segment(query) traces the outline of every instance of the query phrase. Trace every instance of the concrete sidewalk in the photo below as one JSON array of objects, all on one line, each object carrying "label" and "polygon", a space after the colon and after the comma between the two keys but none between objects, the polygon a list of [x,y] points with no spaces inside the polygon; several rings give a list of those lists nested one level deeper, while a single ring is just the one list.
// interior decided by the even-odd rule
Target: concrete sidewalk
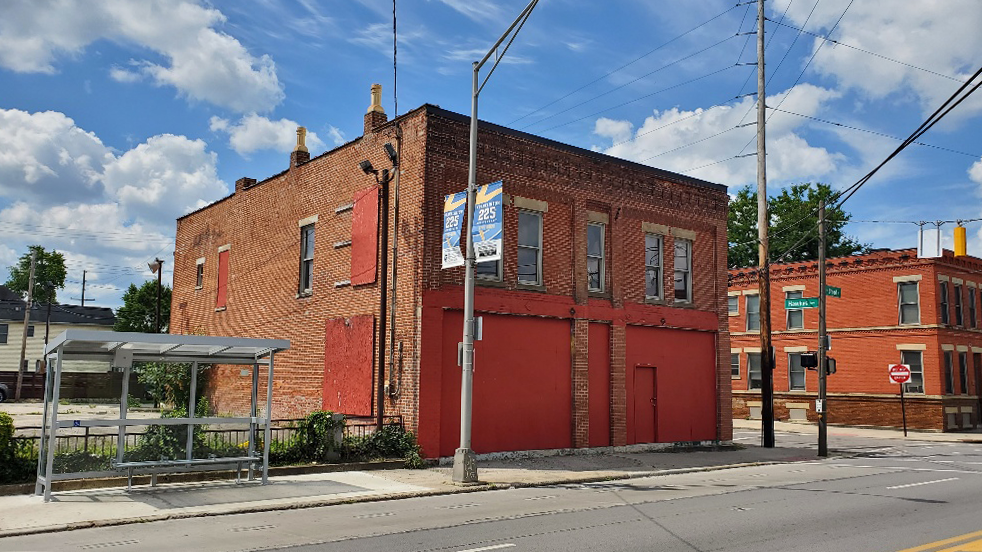
[{"label": "concrete sidewalk", "polygon": [[[56,492],[48,504],[39,497],[23,495],[0,497],[0,537],[171,519],[303,508],[355,502],[383,500],[504,488],[598,481],[776,463],[816,460],[815,450],[807,446],[779,446],[769,449],[747,445],[745,439],[741,445],[723,450],[673,451],[644,451],[639,446],[583,450],[575,453],[479,460],[480,485],[462,487],[451,484],[451,466],[442,466],[419,470],[353,471],[272,477],[266,487],[250,481],[239,484],[229,481],[165,484],[154,487],[117,488]],[[871,440],[888,438],[903,439],[902,431],[835,427],[829,429],[830,438],[837,436],[863,437]],[[978,440],[982,434],[918,433],[908,440],[945,441]],[[777,422],[776,431],[789,433],[817,433],[814,425]],[[734,420],[735,431],[760,430],[760,421]]]},{"label": "concrete sidewalk", "polygon": [[[881,428],[828,425],[828,436],[854,437],[874,439],[893,439],[915,441],[946,442],[982,442],[982,428],[973,431],[955,432],[937,432],[913,430],[909,430],[906,438],[901,428]],[[797,433],[817,436],[818,430],[817,424],[808,422],[783,422],[775,421],[775,432],[782,433]],[[752,430],[761,431],[761,420],[755,420],[733,419],[734,430]]]}]

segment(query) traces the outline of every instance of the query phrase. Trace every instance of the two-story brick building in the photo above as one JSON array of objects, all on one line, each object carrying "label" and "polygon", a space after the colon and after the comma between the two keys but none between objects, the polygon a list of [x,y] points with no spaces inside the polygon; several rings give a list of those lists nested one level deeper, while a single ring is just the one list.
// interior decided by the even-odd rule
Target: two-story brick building
[{"label": "two-story brick building", "polygon": [[[727,188],[487,123],[479,124],[478,183],[504,181],[504,261],[479,264],[475,306],[483,321],[483,340],[476,342],[472,446],[477,453],[662,442],[731,440],[729,348],[725,307]],[[467,188],[469,118],[428,104],[389,121],[375,102],[365,117],[364,135],[312,159],[298,146],[286,171],[261,181],[240,179],[233,194],[178,220],[170,331],[290,339],[291,349],[277,357],[274,417],[295,416],[320,408],[364,416],[375,412],[379,331],[379,219],[393,225],[392,213],[379,215],[379,186],[358,167],[366,159],[379,169],[391,167],[383,144],[398,146],[401,164],[398,235],[396,302],[395,358],[385,375],[385,414],[399,414],[417,435],[427,457],[452,455],[459,442],[460,371],[456,350],[462,334],[463,268],[440,269],[444,196]],[[250,381],[236,369],[218,367],[209,379],[209,395],[218,411],[235,411],[247,405]]]},{"label": "two-story brick building", "polygon": [[[888,364],[909,364],[913,375],[905,390],[908,427],[923,429],[950,430],[978,428],[982,385],[982,297],[982,258],[953,256],[949,250],[940,258],[916,258],[916,250],[879,250],[868,254],[827,260],[827,285],[841,288],[841,298],[827,298],[827,327],[831,340],[830,356],[836,359],[837,372],[827,378],[829,422],[854,425],[901,426],[900,385],[889,382]],[[818,420],[813,405],[819,388],[817,372],[801,368],[800,353],[817,350],[818,309],[785,309],[785,299],[818,296],[818,265],[814,262],[771,265],[772,326],[776,363],[773,375],[776,419]],[[729,272],[728,304],[731,340],[731,369],[734,417],[760,417],[760,361],[758,280],[755,269],[736,269]]]}]

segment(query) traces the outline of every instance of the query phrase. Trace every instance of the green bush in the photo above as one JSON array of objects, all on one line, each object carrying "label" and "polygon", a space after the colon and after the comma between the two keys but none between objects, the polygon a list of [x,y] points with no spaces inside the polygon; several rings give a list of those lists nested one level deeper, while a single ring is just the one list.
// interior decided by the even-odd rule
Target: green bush
[{"label": "green bush", "polygon": [[400,425],[388,425],[365,437],[350,437],[345,440],[345,449],[351,459],[374,460],[383,459],[402,458],[406,459],[406,467],[415,469],[424,467],[425,463],[422,456],[422,452],[413,433],[407,431]]},{"label": "green bush", "polygon": [[[188,430],[187,425],[165,425],[153,424],[148,427],[144,435],[140,437],[135,448],[126,452],[125,461],[142,461],[178,459],[184,458],[186,453]],[[211,452],[205,442],[203,428],[195,425],[192,436],[192,451],[194,457],[203,457]],[[201,396],[196,406],[195,417],[205,417],[209,414],[210,406],[206,398]],[[184,418],[188,416],[186,407],[178,407],[168,412],[163,414],[161,418]]]},{"label": "green bush", "polygon": [[14,439],[14,426],[12,418],[6,412],[0,412],[0,484],[22,483],[32,480],[35,475],[37,458],[34,446],[30,441]]}]

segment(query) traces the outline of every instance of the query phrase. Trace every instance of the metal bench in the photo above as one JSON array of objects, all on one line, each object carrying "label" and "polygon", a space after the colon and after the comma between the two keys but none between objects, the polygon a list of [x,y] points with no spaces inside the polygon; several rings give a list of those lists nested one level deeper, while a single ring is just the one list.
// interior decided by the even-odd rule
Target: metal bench
[{"label": "metal bench", "polygon": [[127,490],[131,489],[134,474],[147,473],[151,474],[151,487],[156,486],[158,473],[172,473],[200,466],[213,466],[233,463],[236,467],[236,484],[240,483],[243,463],[249,465],[249,479],[252,480],[252,463],[262,463],[263,458],[259,456],[242,456],[240,457],[221,457],[194,459],[120,462],[113,462],[112,467],[117,470],[127,472]]}]

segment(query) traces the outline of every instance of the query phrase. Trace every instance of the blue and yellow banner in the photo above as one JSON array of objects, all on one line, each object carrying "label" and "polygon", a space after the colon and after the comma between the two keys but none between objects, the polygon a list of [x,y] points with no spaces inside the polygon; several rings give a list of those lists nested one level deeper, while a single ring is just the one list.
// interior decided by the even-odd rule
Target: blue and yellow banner
[{"label": "blue and yellow banner", "polygon": [[503,195],[503,186],[501,180],[478,187],[476,201],[474,207],[474,220],[472,226],[472,232],[476,263],[495,261],[502,259],[503,219],[502,215]]},{"label": "blue and yellow banner", "polygon": [[461,266],[465,263],[460,250],[461,229],[467,198],[466,191],[445,196],[442,248],[442,269]]}]

